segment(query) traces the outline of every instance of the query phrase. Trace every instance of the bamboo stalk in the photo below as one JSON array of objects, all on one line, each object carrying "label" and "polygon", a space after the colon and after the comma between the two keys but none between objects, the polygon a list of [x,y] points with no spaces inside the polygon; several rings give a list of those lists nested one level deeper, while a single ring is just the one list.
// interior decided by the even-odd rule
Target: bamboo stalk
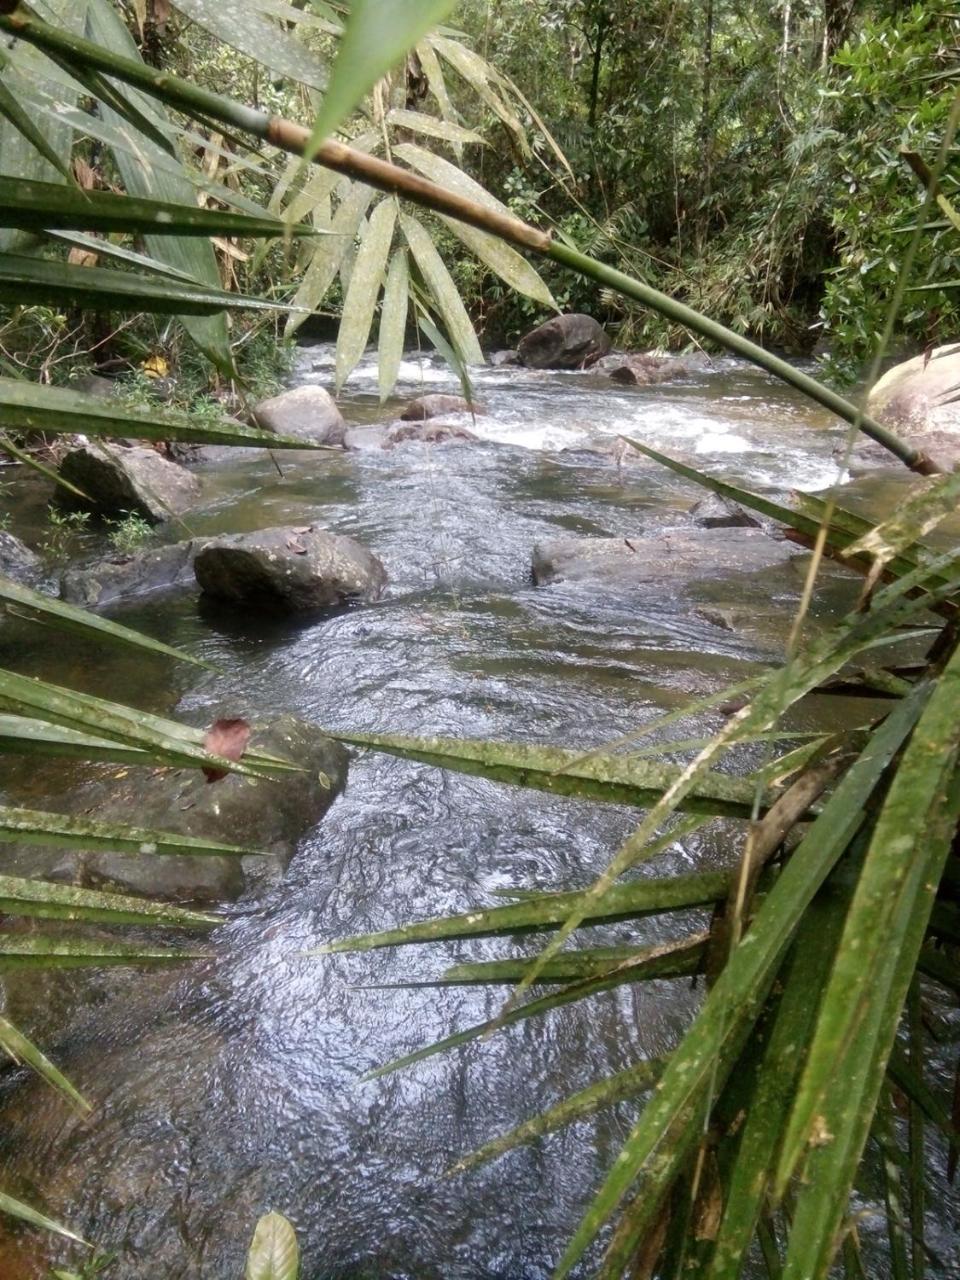
[{"label": "bamboo stalk", "polygon": [[0,0],[0,31],[25,40],[44,51],[95,68],[189,114],[212,119],[262,139],[283,150],[480,229],[521,248],[533,251],[648,307],[755,364],[870,436],[914,471],[925,476],[940,473],[933,460],[870,417],[851,402],[753,342],[653,288],[554,239],[549,233],[454,193],[410,171],[328,139],[308,155],[309,131],[299,124],[248,107],[165,72],[111,52],[91,42],[47,24],[10,0]]}]

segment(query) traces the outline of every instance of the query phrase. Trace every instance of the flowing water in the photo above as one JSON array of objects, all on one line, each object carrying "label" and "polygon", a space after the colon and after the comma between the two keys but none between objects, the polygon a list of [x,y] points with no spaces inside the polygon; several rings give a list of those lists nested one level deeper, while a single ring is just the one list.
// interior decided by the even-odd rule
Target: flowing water
[{"label": "flowing water", "polygon": [[[531,951],[527,938],[325,957],[302,954],[324,940],[496,901],[497,889],[582,887],[604,866],[635,820],[627,809],[551,798],[368,753],[353,760],[347,791],[302,843],[284,881],[233,906],[211,940],[214,957],[175,972],[44,978],[33,1030],[97,1106],[90,1122],[74,1116],[54,1095],[18,1074],[8,1075],[0,1105],[0,1186],[33,1198],[121,1256],[107,1276],[223,1280],[240,1276],[245,1245],[260,1211],[276,1207],[295,1222],[305,1254],[304,1280],[370,1277],[531,1280],[549,1275],[577,1217],[627,1132],[636,1108],[628,1103],[460,1178],[443,1176],[461,1154],[580,1087],[675,1043],[699,999],[688,984],[659,982],[623,988],[368,1084],[362,1075],[383,1062],[494,1014],[506,990],[423,986],[453,960]],[[301,623],[262,621],[201,607],[193,594],[146,600],[117,616],[218,665],[220,676],[53,638],[16,642],[18,667],[165,713],[202,714],[228,694],[337,728],[486,737],[589,747],[633,730],[691,697],[759,672],[777,659],[806,560],[769,572],[726,577],[714,567],[699,583],[639,589],[611,581],[532,586],[529,563],[534,542],[561,534],[626,536],[633,542],[682,516],[699,495],[683,480],[605,452],[621,431],[770,492],[821,488],[836,480],[839,428],[783,388],[741,365],[722,360],[674,383],[642,389],[616,387],[602,376],[485,369],[477,377],[479,443],[286,458],[247,453],[202,466],[209,501],[189,522],[196,533],[318,522],[359,539],[384,560],[391,582],[382,602]],[[734,856],[722,827],[676,844],[656,869],[729,864]],[[814,697],[793,718],[794,729],[863,721],[864,700]],[[44,1275],[36,1236],[12,1232],[0,1256],[2,1280]],[[374,369],[365,365],[343,401],[348,420],[364,424],[396,415],[376,402]],[[403,366],[401,396],[458,389],[440,366],[412,359]],[[73,773],[10,771],[7,786],[38,802]],[[855,485],[851,500],[875,511],[903,489],[890,475]],[[324,347],[301,351],[296,380],[330,384],[332,355]],[[814,612],[825,620],[851,600],[851,583],[829,573]],[[704,606],[722,604],[749,616],[736,632],[717,626]],[[22,499],[17,529],[37,533],[41,491]],[[644,923],[645,939],[666,939],[691,925],[668,920]],[[723,717],[705,715],[684,736],[717,728]],[[44,1003],[56,986],[60,1026]],[[593,938],[635,936],[621,925]]]}]

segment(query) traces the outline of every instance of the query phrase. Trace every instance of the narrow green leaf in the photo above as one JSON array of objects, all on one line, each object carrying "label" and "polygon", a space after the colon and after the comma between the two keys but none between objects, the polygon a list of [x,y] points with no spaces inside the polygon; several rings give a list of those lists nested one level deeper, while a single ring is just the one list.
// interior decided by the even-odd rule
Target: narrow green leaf
[{"label": "narrow green leaf", "polygon": [[[583,902],[584,892],[542,894],[508,905],[451,916],[439,917],[392,930],[345,939],[324,945],[308,954],[369,950],[386,946],[554,928],[566,920],[572,909]],[[599,901],[592,905],[584,923],[631,918],[710,904],[725,898],[732,882],[730,873],[709,871],[658,879],[646,878],[615,885]]]},{"label": "narrow green leaf", "polygon": [[292,335],[310,312],[315,311],[334,281],[348,252],[352,248],[355,236],[374,196],[373,189],[358,183],[353,185],[335,213],[329,228],[333,234],[316,246],[309,265],[291,304],[291,312],[286,323],[285,336]]},{"label": "narrow green leaf", "polygon": [[85,937],[70,937],[35,934],[12,935],[0,933],[0,972],[6,970],[154,965],[183,962],[190,959],[209,958],[209,953],[170,948],[149,947],[145,945],[98,940]]},{"label": "narrow green leaf", "polygon": [[663,1059],[653,1058],[638,1063],[573,1095],[458,1161],[450,1173],[457,1174],[481,1166],[526,1143],[586,1118],[600,1110],[630,1099],[655,1087],[661,1076],[665,1065]]},{"label": "narrow green leaf", "polygon": [[[654,762],[636,757],[595,752],[588,755],[559,747],[441,738],[420,738],[373,734],[349,734],[331,731],[331,735],[345,742],[438,767],[547,792],[647,808],[683,775],[686,766]],[[711,772],[704,776],[683,803],[689,811],[736,817],[751,817],[757,789],[751,779]]]},{"label": "narrow green leaf", "polygon": [[[194,186],[183,165],[171,168],[171,159],[162,149],[140,136],[134,150],[114,146],[113,153],[127,194],[187,204],[194,201]],[[212,244],[208,241],[185,237],[151,234],[146,237],[147,252],[153,257],[166,262],[213,289],[221,288],[220,274]],[[125,24],[108,0],[88,0],[87,33],[90,40],[115,53],[142,65],[143,60]],[[199,316],[182,314],[182,322],[190,337],[221,371],[230,376],[235,372],[225,315],[222,311],[216,314]],[[131,88],[128,98],[161,129],[168,127],[166,109]],[[101,114],[105,125],[118,127],[121,137],[130,135],[118,114],[104,106]]]},{"label": "narrow green leaf", "polygon": [[[0,176],[0,226],[34,230],[40,229],[136,233],[143,232],[183,236],[237,236],[257,238],[282,236],[288,230],[281,221],[227,211],[200,208],[194,201],[183,203],[94,190],[86,191],[73,186]],[[289,233],[300,236],[315,234],[310,227],[299,225],[289,229]],[[177,270],[177,278],[194,279]]]},{"label": "narrow green leaf", "polygon": [[300,450],[319,447],[299,439],[267,432],[232,421],[199,423],[193,415],[167,410],[141,410],[109,398],[86,395],[66,387],[47,386],[0,376],[0,425],[19,432],[62,433],[83,433],[87,435],[166,441],[174,440],[227,445]]},{"label": "narrow green leaf", "polygon": [[846,774],[777,879],[754,918],[748,934],[731,955],[694,1022],[674,1052],[658,1090],[645,1109],[569,1245],[558,1268],[558,1277],[566,1277],[640,1176],[645,1176],[645,1190],[655,1205],[670,1186],[683,1153],[675,1140],[706,1093],[723,1082],[717,1077],[721,1061],[730,1062],[728,1046],[753,1025],[800,919],[863,821],[863,809],[888,764],[915,723],[931,693],[930,686],[919,686],[882,724],[863,753]]},{"label": "narrow green leaf", "polygon": [[298,1280],[300,1269],[299,1249],[294,1229],[288,1220],[279,1213],[272,1212],[259,1219],[246,1261],[245,1280]]},{"label": "narrow green leaf", "polygon": [[259,7],[246,3],[234,6],[225,6],[221,0],[174,0],[177,9],[219,40],[279,75],[322,92],[327,87],[327,70],[324,63],[278,21],[271,21],[255,11]]},{"label": "narrow green leaf", "polygon": [[[693,975],[700,971],[706,944],[706,935],[699,934],[679,942],[643,948],[634,946],[604,947],[568,951],[560,954],[542,969],[537,979],[540,984],[575,982],[610,973],[623,966],[629,966],[633,981],[650,980]],[[513,984],[521,980],[531,964],[530,959],[517,958],[473,963],[461,963],[448,968],[440,978],[422,985],[442,985],[490,983],[499,984]]]},{"label": "narrow green leaf", "polygon": [[71,1083],[38,1048],[11,1023],[6,1018],[0,1017],[0,1048],[15,1062],[27,1065],[56,1090],[69,1100],[82,1112],[88,1113],[93,1109]]},{"label": "narrow green leaf", "polygon": [[0,78],[0,113],[29,143],[50,164],[61,173],[69,184],[74,180],[69,166],[52,145],[29,112],[24,109],[5,81]]},{"label": "narrow green leaf", "polygon": [[161,314],[212,315],[225,309],[279,311],[287,308],[283,304],[173,279],[115,271],[100,267],[85,267],[53,260],[7,254],[0,256],[0,301],[14,305],[23,304],[78,305],[93,310],[135,310]]},{"label": "narrow green leaf", "polygon": [[0,912],[17,917],[178,928],[208,927],[219,922],[219,917],[145,899],[80,888],[74,886],[18,877],[0,876]]},{"label": "narrow green leaf", "polygon": [[24,843],[75,849],[98,850],[134,855],[172,854],[198,856],[248,856],[259,851],[195,837],[61,814],[0,805],[0,842]]},{"label": "narrow green leaf", "polygon": [[484,140],[479,134],[448,119],[440,119],[431,115],[411,110],[393,108],[386,114],[386,123],[392,127],[413,132],[457,144],[485,145]]},{"label": "narrow green leaf", "polygon": [[353,0],[327,87],[305,155],[309,156],[328,137],[334,133],[379,79],[433,27],[453,9],[453,0],[393,0],[388,7],[376,0]]},{"label": "narrow green leaf", "polygon": [[489,109],[501,120],[516,141],[523,155],[529,157],[532,153],[526,134],[518,117],[501,93],[497,92],[499,85],[497,74],[491,66],[474,51],[460,42],[437,35],[431,42],[433,47],[470,85]]},{"label": "narrow green leaf", "polygon": [[392,392],[396,382],[403,356],[408,312],[408,299],[409,277],[406,251],[401,248],[395,252],[391,261],[384,290],[379,327],[378,372],[380,402],[384,402]]},{"label": "narrow green leaf", "polygon": [[6,435],[0,434],[0,450],[66,491],[89,503],[89,497],[84,492],[62,477],[56,472],[39,461],[29,453],[18,448]]},{"label": "narrow green leaf", "polygon": [[477,365],[484,363],[482,351],[471,321],[454,282],[429,234],[420,222],[411,216],[402,214],[401,221],[403,232],[418,267],[442,316],[450,340],[465,363]]},{"label": "narrow green leaf", "polygon": [[61,758],[140,765],[153,765],[154,761],[148,752],[49,723],[20,716],[0,714],[0,753],[22,756],[33,755],[51,758]]},{"label": "narrow green leaf", "polygon": [[0,574],[0,601],[28,610],[32,616],[54,619],[58,625],[68,624],[106,641],[123,644],[180,661],[207,668],[210,664],[137,632],[87,611],[26,587]]},{"label": "narrow green leaf", "polygon": [[10,1216],[42,1230],[56,1234],[81,1244],[87,1243],[82,1237],[63,1225],[47,1217],[31,1207],[5,1194],[0,1191],[0,1211]]},{"label": "narrow green leaf", "polygon": [[369,337],[377,300],[390,252],[397,215],[397,201],[388,196],[375,207],[357,253],[343,307],[336,348],[336,387],[338,392],[362,357]]}]

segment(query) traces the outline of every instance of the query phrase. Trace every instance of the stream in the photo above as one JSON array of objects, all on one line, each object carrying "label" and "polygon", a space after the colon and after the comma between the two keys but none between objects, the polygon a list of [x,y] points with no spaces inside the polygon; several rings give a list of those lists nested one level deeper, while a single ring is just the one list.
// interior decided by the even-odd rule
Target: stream
[{"label": "stream", "polygon": [[[283,881],[227,907],[209,941],[212,957],[175,970],[56,974],[39,978],[34,1033],[96,1107],[88,1121],[22,1072],[7,1072],[0,1085],[0,1183],[120,1256],[105,1276],[122,1280],[237,1280],[258,1214],[274,1207],[295,1223],[304,1255],[304,1280],[545,1280],[637,1113],[627,1102],[462,1177],[443,1176],[462,1154],[579,1088],[675,1044],[700,1000],[687,981],[626,986],[370,1083],[362,1075],[382,1063],[495,1014],[507,989],[424,986],[454,960],[533,952],[531,939],[496,939],[329,957],[302,954],[325,940],[497,902],[496,891],[584,887],[602,869],[636,821],[635,810],[544,796],[371,753],[356,754],[345,793],[302,843]],[[841,426],[763,374],[721,358],[708,367],[654,388],[622,388],[600,374],[537,373],[509,367],[476,371],[479,443],[289,457],[252,451],[200,465],[208,500],[187,522],[199,534],[315,522],[356,538],[383,559],[391,582],[381,602],[298,623],[217,613],[191,593],[148,598],[110,615],[214,663],[221,675],[24,629],[0,640],[1,660],[22,670],[164,714],[197,714],[238,693],[254,708],[282,709],[330,728],[452,735],[592,747],[777,661],[801,587],[805,555],[771,572],[648,589],[585,581],[532,586],[529,563],[535,541],[566,534],[629,537],[681,520],[700,492],[653,464],[619,461],[608,451],[621,431],[770,494],[821,490],[837,479]],[[423,392],[460,390],[442,365],[409,358],[394,402],[378,405],[374,363],[365,363],[341,400],[348,423],[395,419],[400,402]],[[35,1280],[51,1259],[80,1256],[35,1234],[0,1227],[0,1280]],[[732,865],[729,830],[716,823],[670,848],[655,871]],[[0,787],[37,805],[79,775],[80,766],[6,767]],[[843,697],[810,697],[789,721],[794,730],[864,722],[866,700]],[[853,481],[846,501],[877,514],[907,490],[892,468]],[[813,612],[824,623],[851,603],[856,584],[829,568]],[[38,541],[47,491],[27,485],[16,503],[14,533]],[[303,347],[293,381],[333,384],[331,349]],[[736,631],[709,620],[718,602],[753,615]],[[676,937],[679,921],[662,917],[639,926],[649,942]],[[948,1260],[952,1246],[934,1201],[929,1238]],[[724,723],[708,712],[672,733],[693,738]],[[637,936],[623,925],[586,932],[593,944]]]}]

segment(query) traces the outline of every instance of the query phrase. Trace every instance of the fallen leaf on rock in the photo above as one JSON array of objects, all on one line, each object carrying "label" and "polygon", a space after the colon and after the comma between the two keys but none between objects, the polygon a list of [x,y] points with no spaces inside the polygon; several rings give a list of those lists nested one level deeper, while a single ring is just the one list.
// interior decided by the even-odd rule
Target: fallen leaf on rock
[{"label": "fallen leaf on rock", "polygon": [[[249,741],[251,730],[249,723],[240,717],[236,719],[222,719],[215,722],[207,732],[204,738],[204,749],[211,754],[236,762],[240,760]],[[208,783],[216,782],[228,776],[228,771],[213,767],[204,767],[203,771]]]},{"label": "fallen leaf on rock", "polygon": [[294,538],[288,539],[286,544],[289,550],[293,551],[296,554],[307,555],[307,547],[301,542]]}]

